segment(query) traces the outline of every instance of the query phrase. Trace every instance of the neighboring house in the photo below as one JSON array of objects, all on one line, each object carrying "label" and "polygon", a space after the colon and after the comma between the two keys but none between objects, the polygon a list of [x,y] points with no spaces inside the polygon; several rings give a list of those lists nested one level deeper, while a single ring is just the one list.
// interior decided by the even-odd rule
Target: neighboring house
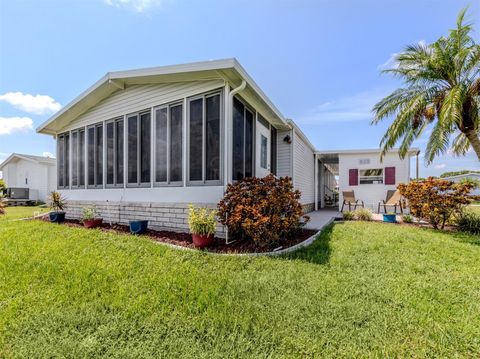
[{"label": "neighboring house", "polygon": [[[463,180],[467,179],[476,181],[480,184],[480,173],[465,173],[467,174],[463,174],[454,176],[445,177],[442,179],[449,180],[455,182],[460,182]],[[471,192],[471,195],[480,196],[480,188],[477,187],[476,189]]]},{"label": "neighboring house", "polygon": [[3,178],[9,188],[29,188],[29,199],[46,202],[49,192],[55,190],[57,186],[56,163],[56,159],[47,157],[13,153],[4,162],[0,164],[0,169],[3,173]]},{"label": "neighboring house", "polygon": [[[108,73],[36,130],[57,138],[58,187],[69,200],[68,216],[79,217],[83,206],[95,204],[105,219],[122,223],[139,218],[149,219],[153,227],[177,230],[186,230],[187,207],[189,203],[214,207],[223,196],[227,183],[250,176],[264,176],[270,173],[280,176],[292,176],[295,187],[302,192],[301,201],[306,213],[322,206],[326,188],[332,190],[336,188],[335,165],[323,164],[323,153],[317,151],[294,122],[285,118],[235,59],[222,60]],[[403,170],[398,172],[396,181],[409,181]],[[407,159],[395,163],[408,163]]]}]

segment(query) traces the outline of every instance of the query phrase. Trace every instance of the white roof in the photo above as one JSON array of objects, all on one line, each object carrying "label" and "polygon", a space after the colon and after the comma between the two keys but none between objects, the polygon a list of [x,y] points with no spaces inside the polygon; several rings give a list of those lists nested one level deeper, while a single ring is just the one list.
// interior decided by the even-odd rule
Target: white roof
[{"label": "white roof", "polygon": [[[317,151],[316,153],[320,155],[325,154],[325,155],[329,155],[352,154],[372,154],[379,153],[383,150],[379,149],[351,149],[349,150],[333,150]],[[411,155],[415,155],[419,153],[420,149],[415,147],[408,149],[408,154]],[[389,150],[388,149],[387,153],[397,153],[401,150],[398,148],[393,148]]]},{"label": "white roof", "polygon": [[49,165],[55,165],[56,163],[56,159],[51,157],[38,156],[34,155],[22,154],[16,153],[12,153],[7,159],[0,164],[0,170],[11,161],[16,159],[16,160],[20,159],[25,160],[31,162]]},{"label": "white roof", "polygon": [[200,62],[123,71],[109,72],[90,87],[37,128],[37,132],[47,134],[55,135],[66,125],[115,92],[123,90],[130,85],[149,84],[198,80],[222,79],[234,87],[239,86],[245,79],[246,87],[241,94],[246,93],[252,96],[257,101],[258,109],[273,123],[280,127],[288,126],[285,118],[243,68],[235,58]]},{"label": "white roof", "polygon": [[477,173],[471,172],[469,173],[468,173],[457,175],[445,177],[441,177],[444,179],[451,180],[455,179],[464,178],[475,177],[480,178],[480,173]]}]

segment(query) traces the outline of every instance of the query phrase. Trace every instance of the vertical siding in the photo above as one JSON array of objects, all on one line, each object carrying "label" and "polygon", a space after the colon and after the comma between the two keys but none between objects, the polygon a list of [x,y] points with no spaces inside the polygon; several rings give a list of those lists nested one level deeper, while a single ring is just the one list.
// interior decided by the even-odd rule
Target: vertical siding
[{"label": "vertical siding", "polygon": [[315,202],[315,184],[314,153],[310,147],[302,140],[302,138],[295,133],[293,142],[294,148],[294,182],[295,186],[302,194],[300,202],[303,204],[310,204]]},{"label": "vertical siding", "polygon": [[291,167],[292,163],[291,152],[291,148],[292,144],[289,144],[283,140],[287,135],[291,135],[291,131],[289,130],[287,131],[278,131],[277,134],[277,174],[279,177],[292,176],[292,169]]}]

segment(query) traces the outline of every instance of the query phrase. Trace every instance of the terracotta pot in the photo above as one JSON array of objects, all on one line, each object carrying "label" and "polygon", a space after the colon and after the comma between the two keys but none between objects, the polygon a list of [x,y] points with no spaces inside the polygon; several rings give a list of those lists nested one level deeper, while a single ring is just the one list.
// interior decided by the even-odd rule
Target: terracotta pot
[{"label": "terracotta pot", "polygon": [[101,218],[96,218],[98,219],[84,220],[83,223],[84,227],[87,228],[95,228],[101,226],[103,222],[103,219]]},{"label": "terracotta pot", "polygon": [[208,235],[204,235],[192,234],[192,239],[195,246],[195,247],[199,248],[203,248],[208,246],[212,244],[214,237],[214,235],[212,234]]}]

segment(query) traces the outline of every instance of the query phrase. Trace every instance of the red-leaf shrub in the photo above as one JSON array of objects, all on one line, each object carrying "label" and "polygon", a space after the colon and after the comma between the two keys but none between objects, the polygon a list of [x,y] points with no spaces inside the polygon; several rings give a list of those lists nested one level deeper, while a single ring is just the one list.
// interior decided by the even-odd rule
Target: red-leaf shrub
[{"label": "red-leaf shrub", "polygon": [[[230,235],[241,238],[254,240],[257,245],[265,246],[292,235],[300,225],[300,220],[303,215],[303,210],[299,201],[301,195],[298,190],[294,190],[292,182],[288,176],[277,179],[273,174],[263,178],[251,177],[228,185],[224,198],[218,203],[218,214],[220,222],[228,228]],[[309,220],[305,215],[304,222]]]},{"label": "red-leaf shrub", "polygon": [[423,219],[427,221],[435,228],[439,227],[443,229],[448,220],[454,215],[460,215],[464,206],[470,203],[468,195],[474,186],[470,183],[455,183],[451,181],[429,177],[426,179],[412,181],[407,184],[400,184],[398,188],[400,192],[408,201],[411,212],[415,217]]}]

